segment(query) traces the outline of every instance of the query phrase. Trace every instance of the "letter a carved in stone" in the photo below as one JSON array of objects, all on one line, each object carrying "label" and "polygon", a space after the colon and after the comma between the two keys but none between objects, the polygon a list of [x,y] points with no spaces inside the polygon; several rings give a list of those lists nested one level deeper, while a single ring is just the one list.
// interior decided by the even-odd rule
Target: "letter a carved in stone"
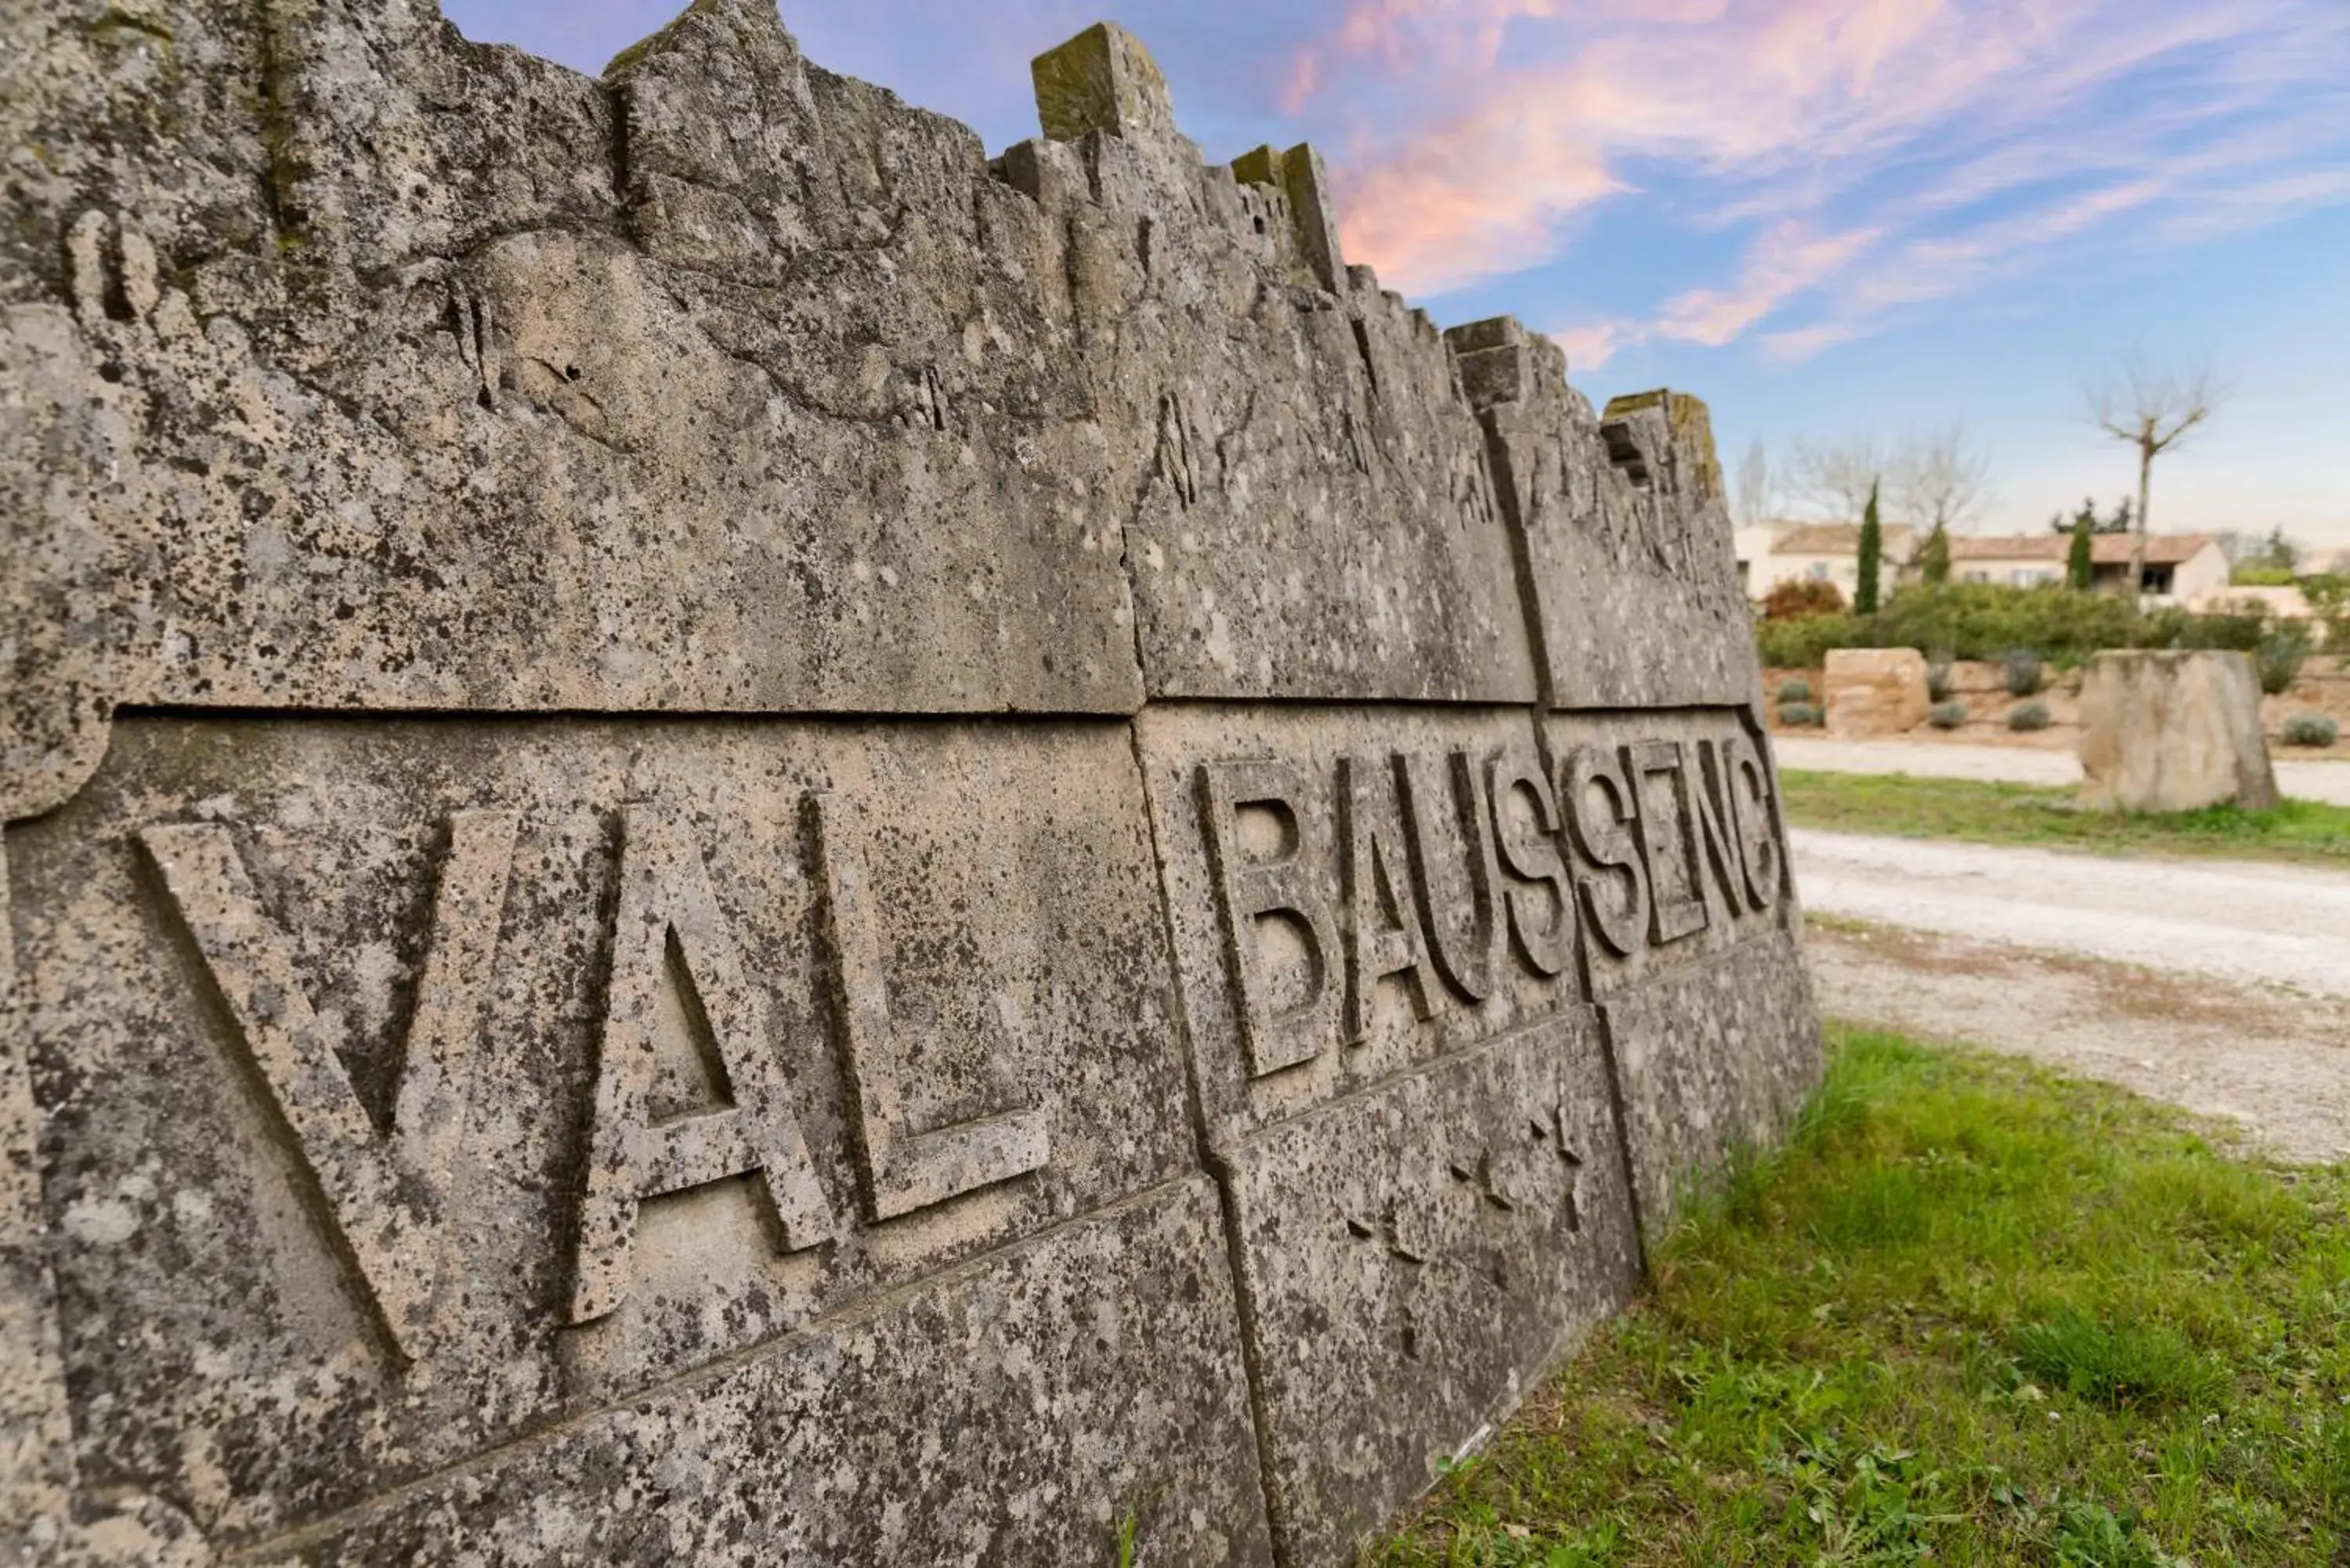
[{"label": "letter a carved in stone", "polygon": [[1347,1033],[1358,1044],[1371,1035],[1376,986],[1390,977],[1401,977],[1415,1017],[1423,1023],[1434,1016],[1436,1005],[1422,929],[1411,888],[1393,786],[1394,773],[1359,757],[1347,757],[1339,764],[1343,882],[1348,916]]},{"label": "letter a carved in stone", "polygon": [[859,812],[847,796],[819,793],[808,798],[825,900],[832,1005],[849,1085],[857,1106],[857,1140],[868,1218],[889,1220],[1046,1166],[1050,1158],[1046,1113],[1033,1106],[920,1133],[909,1128],[904,1097],[889,1062],[895,1036]]},{"label": "letter a carved in stone", "polygon": [[[1241,1037],[1250,1077],[1260,1077],[1315,1059],[1331,1038],[1331,1016],[1326,1002],[1337,955],[1332,925],[1313,871],[1326,849],[1307,814],[1310,796],[1299,771],[1277,761],[1253,760],[1202,765],[1198,772],[1198,805],[1237,999]],[[1289,987],[1288,1005],[1276,1007],[1274,976],[1267,972],[1263,927],[1278,924],[1302,946],[1303,982]],[[1271,817],[1279,836],[1271,855],[1251,856],[1241,841],[1241,814],[1247,810]]]},{"label": "letter a carved in stone", "polygon": [[[632,804],[624,811],[619,895],[583,1200],[578,1223],[570,1316],[575,1324],[592,1321],[621,1306],[630,1290],[633,1244],[641,1199],[757,1170],[785,1252],[830,1240],[837,1227],[786,1093],[764,1005],[743,973],[736,947],[700,854],[677,824],[653,806]],[[665,1002],[674,994],[723,1106],[660,1116],[653,1104]]]},{"label": "letter a carved in stone", "polygon": [[339,1236],[397,1352],[408,1361],[420,1360],[435,1347],[440,1290],[453,1222],[442,1210],[457,1182],[456,1164],[468,1123],[468,1091],[518,825],[510,812],[468,811],[451,817],[449,851],[439,879],[429,951],[417,989],[390,1132],[380,1132],[357,1095],[294,968],[288,941],[263,911],[227,828],[212,825],[155,826],[140,835],[239,1032],[242,1044],[315,1180],[331,1231]]}]

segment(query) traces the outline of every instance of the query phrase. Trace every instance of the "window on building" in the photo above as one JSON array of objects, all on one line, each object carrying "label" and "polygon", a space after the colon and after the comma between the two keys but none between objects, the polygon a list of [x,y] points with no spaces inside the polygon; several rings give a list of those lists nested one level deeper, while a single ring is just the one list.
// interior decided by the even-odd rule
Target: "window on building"
[{"label": "window on building", "polygon": [[1962,581],[1970,584],[1988,584],[1991,580],[1990,572],[1983,570],[1968,570],[1962,574]]},{"label": "window on building", "polygon": [[1807,579],[1817,582],[1828,580],[1830,573],[1828,565],[1825,563],[1814,563],[1807,569]]}]

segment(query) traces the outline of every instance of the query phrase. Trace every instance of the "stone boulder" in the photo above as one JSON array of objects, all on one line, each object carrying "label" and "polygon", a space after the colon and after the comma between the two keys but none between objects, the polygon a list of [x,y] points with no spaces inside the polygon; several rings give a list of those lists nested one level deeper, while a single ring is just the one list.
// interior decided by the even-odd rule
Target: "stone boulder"
[{"label": "stone boulder", "polygon": [[2085,776],[2081,802],[2090,807],[2124,811],[2186,811],[2230,802],[2255,810],[2280,802],[2261,722],[2261,691],[2248,657],[2235,651],[2112,651],[2095,656],[2081,695],[2080,757]]},{"label": "stone boulder", "polygon": [[1926,659],[1914,649],[1839,649],[1826,653],[1825,680],[1825,725],[1830,733],[1840,738],[1860,738],[1908,732],[1926,722],[1930,705]]}]

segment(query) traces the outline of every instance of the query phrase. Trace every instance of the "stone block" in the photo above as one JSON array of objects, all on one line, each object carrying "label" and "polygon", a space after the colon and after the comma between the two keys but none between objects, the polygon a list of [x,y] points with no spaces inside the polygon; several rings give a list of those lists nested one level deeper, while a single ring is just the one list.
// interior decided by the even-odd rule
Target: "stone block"
[{"label": "stone block", "polygon": [[1826,652],[1824,682],[1826,728],[1833,736],[1848,739],[1906,733],[1926,722],[1931,703],[1928,687],[1928,666],[1923,655],[1912,649],[1847,649]]},{"label": "stone block", "polygon": [[[1081,1428],[1034,1418],[1064,1357],[1105,1380],[1088,1416],[1142,1445],[1087,1461],[1136,1485],[1057,1499],[1037,1520],[1195,1490],[1243,1560],[1253,1499],[1232,1490],[1229,1454],[1252,1451],[1236,1359],[1203,1385],[1194,1376],[1235,1334],[1217,1244],[1195,1238],[1172,1294],[1165,1271],[1119,1275],[1116,1243],[1037,1300],[1029,1340],[985,1338],[988,1312],[934,1282],[1182,1180],[1198,1168],[1141,778],[1119,724],[849,725],[553,720],[515,724],[318,717],[119,720],[107,764],[66,806],[5,831],[16,978],[5,1021],[40,1113],[36,1166],[80,1470],[179,1504],[216,1542],[271,1541],[550,1427],[626,1426],[640,1402],[899,1300],[978,1381],[858,1414],[857,1444],[811,1459],[791,1446],[708,1460],[744,1494],[794,1499],[790,1540],[843,1543],[885,1529],[886,1508],[815,1483],[839,1471],[877,1474],[972,1416],[940,1485],[978,1509],[993,1477],[1053,1472]],[[1201,1347],[1180,1382],[1158,1382],[1149,1313]],[[954,1561],[973,1538],[961,1519],[910,1556]],[[1152,1452],[1201,1388],[1211,1390],[1196,1433]],[[1084,1350],[1033,1337],[1085,1321]]]},{"label": "stone block", "polygon": [[1624,1132],[1642,1230],[1653,1239],[1680,1216],[1692,1192],[1704,1190],[1734,1161],[1778,1144],[1820,1078],[1824,1064],[1822,1036],[1800,946],[1791,931],[1774,930],[1613,996],[1602,1008],[1623,1111]]},{"label": "stone block", "polygon": [[1575,915],[1555,786],[1524,710],[1146,708],[1136,722],[1157,832],[1203,1128],[1230,1199],[1277,1539],[1288,1563],[1335,1562],[1431,1482],[1440,1459],[1473,1447],[1570,1341],[1626,1297],[1638,1265],[1603,1058],[1576,969]]},{"label": "stone block", "polygon": [[1431,1484],[1445,1461],[1472,1453],[1586,1331],[1627,1303],[1638,1282],[1638,1251],[1597,1032],[1579,1009],[1284,1122],[1244,1142],[1231,1156],[1232,1217],[1259,1385],[1275,1535],[1287,1563],[1340,1563]]},{"label": "stone block", "polygon": [[2093,808],[2133,812],[2178,812],[2232,802],[2251,810],[2274,806],[2280,799],[2262,728],[2259,683],[2247,656],[2231,650],[2102,651],[2092,659],[2081,693],[2079,756],[2084,769],[2083,804]]},{"label": "stone block", "polygon": [[1697,398],[1662,391],[1613,400],[1602,418],[1566,383],[1565,356],[1548,340],[1503,317],[1453,328],[1447,334],[1483,430],[1496,497],[1521,556],[1545,702],[1563,709],[1735,704],[1759,701],[1759,668],[1706,408]]},{"label": "stone block", "polygon": [[1035,58],[1030,68],[1040,120],[1045,137],[1056,141],[1076,141],[1089,133],[1166,138],[1176,132],[1171,99],[1164,78],[1145,47],[1128,30],[1112,23],[1101,23]]},{"label": "stone block", "polygon": [[[53,628],[0,701],[0,753],[26,733],[75,744],[110,704],[520,711],[1128,711],[1141,698],[1120,523],[1128,502],[1086,390],[1059,223],[992,173],[972,131],[805,62],[766,0],[710,0],[619,60],[605,82],[462,38],[427,6],[316,5],[285,12],[177,0],[155,19],[96,52],[71,6],[12,22],[0,133],[51,150],[53,174],[0,191],[0,367],[33,397],[0,417],[0,483],[26,570],[0,608]],[[265,140],[259,109],[216,96],[220,82],[252,84],[277,108]]]},{"label": "stone block", "polygon": [[1140,1560],[1243,1568],[1271,1560],[1214,1190],[1196,1179],[1151,1191],[795,1337],[463,1462],[412,1487],[257,1544],[256,1557],[284,1563],[666,1564],[733,1562],[974,1564],[1115,1561],[1121,1527],[1130,1517]]},{"label": "stone block", "polygon": [[1396,297],[1353,285],[1336,251],[1320,176],[1307,149],[1243,158],[1242,178],[1136,139],[1087,139],[1091,198],[1067,213],[1080,357],[1110,450],[1110,493],[1121,497],[1145,689],[1154,697],[1491,702],[1528,701],[1535,680],[1512,550],[1483,460],[1483,441],[1435,327]]}]

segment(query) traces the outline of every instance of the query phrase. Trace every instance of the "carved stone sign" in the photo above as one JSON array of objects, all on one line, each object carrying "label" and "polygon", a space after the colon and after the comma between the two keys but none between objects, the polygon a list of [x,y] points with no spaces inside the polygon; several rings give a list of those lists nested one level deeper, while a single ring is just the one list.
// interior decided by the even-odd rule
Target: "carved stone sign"
[{"label": "carved stone sign", "polygon": [[16,7],[0,36],[0,132],[36,161],[0,198],[0,1563],[1341,1563],[1638,1286],[1641,1243],[1735,1150],[1778,1136],[1819,1065],[1793,888],[1703,406],[1677,393],[1590,415],[1548,348],[1506,321],[1445,334],[1342,255],[1322,161],[1307,147],[1204,162],[1139,43],[1102,26],[1037,61],[1044,138],[986,158],[972,131],[805,61],[765,0],[704,0],[596,79],[459,37],[428,5]]}]

